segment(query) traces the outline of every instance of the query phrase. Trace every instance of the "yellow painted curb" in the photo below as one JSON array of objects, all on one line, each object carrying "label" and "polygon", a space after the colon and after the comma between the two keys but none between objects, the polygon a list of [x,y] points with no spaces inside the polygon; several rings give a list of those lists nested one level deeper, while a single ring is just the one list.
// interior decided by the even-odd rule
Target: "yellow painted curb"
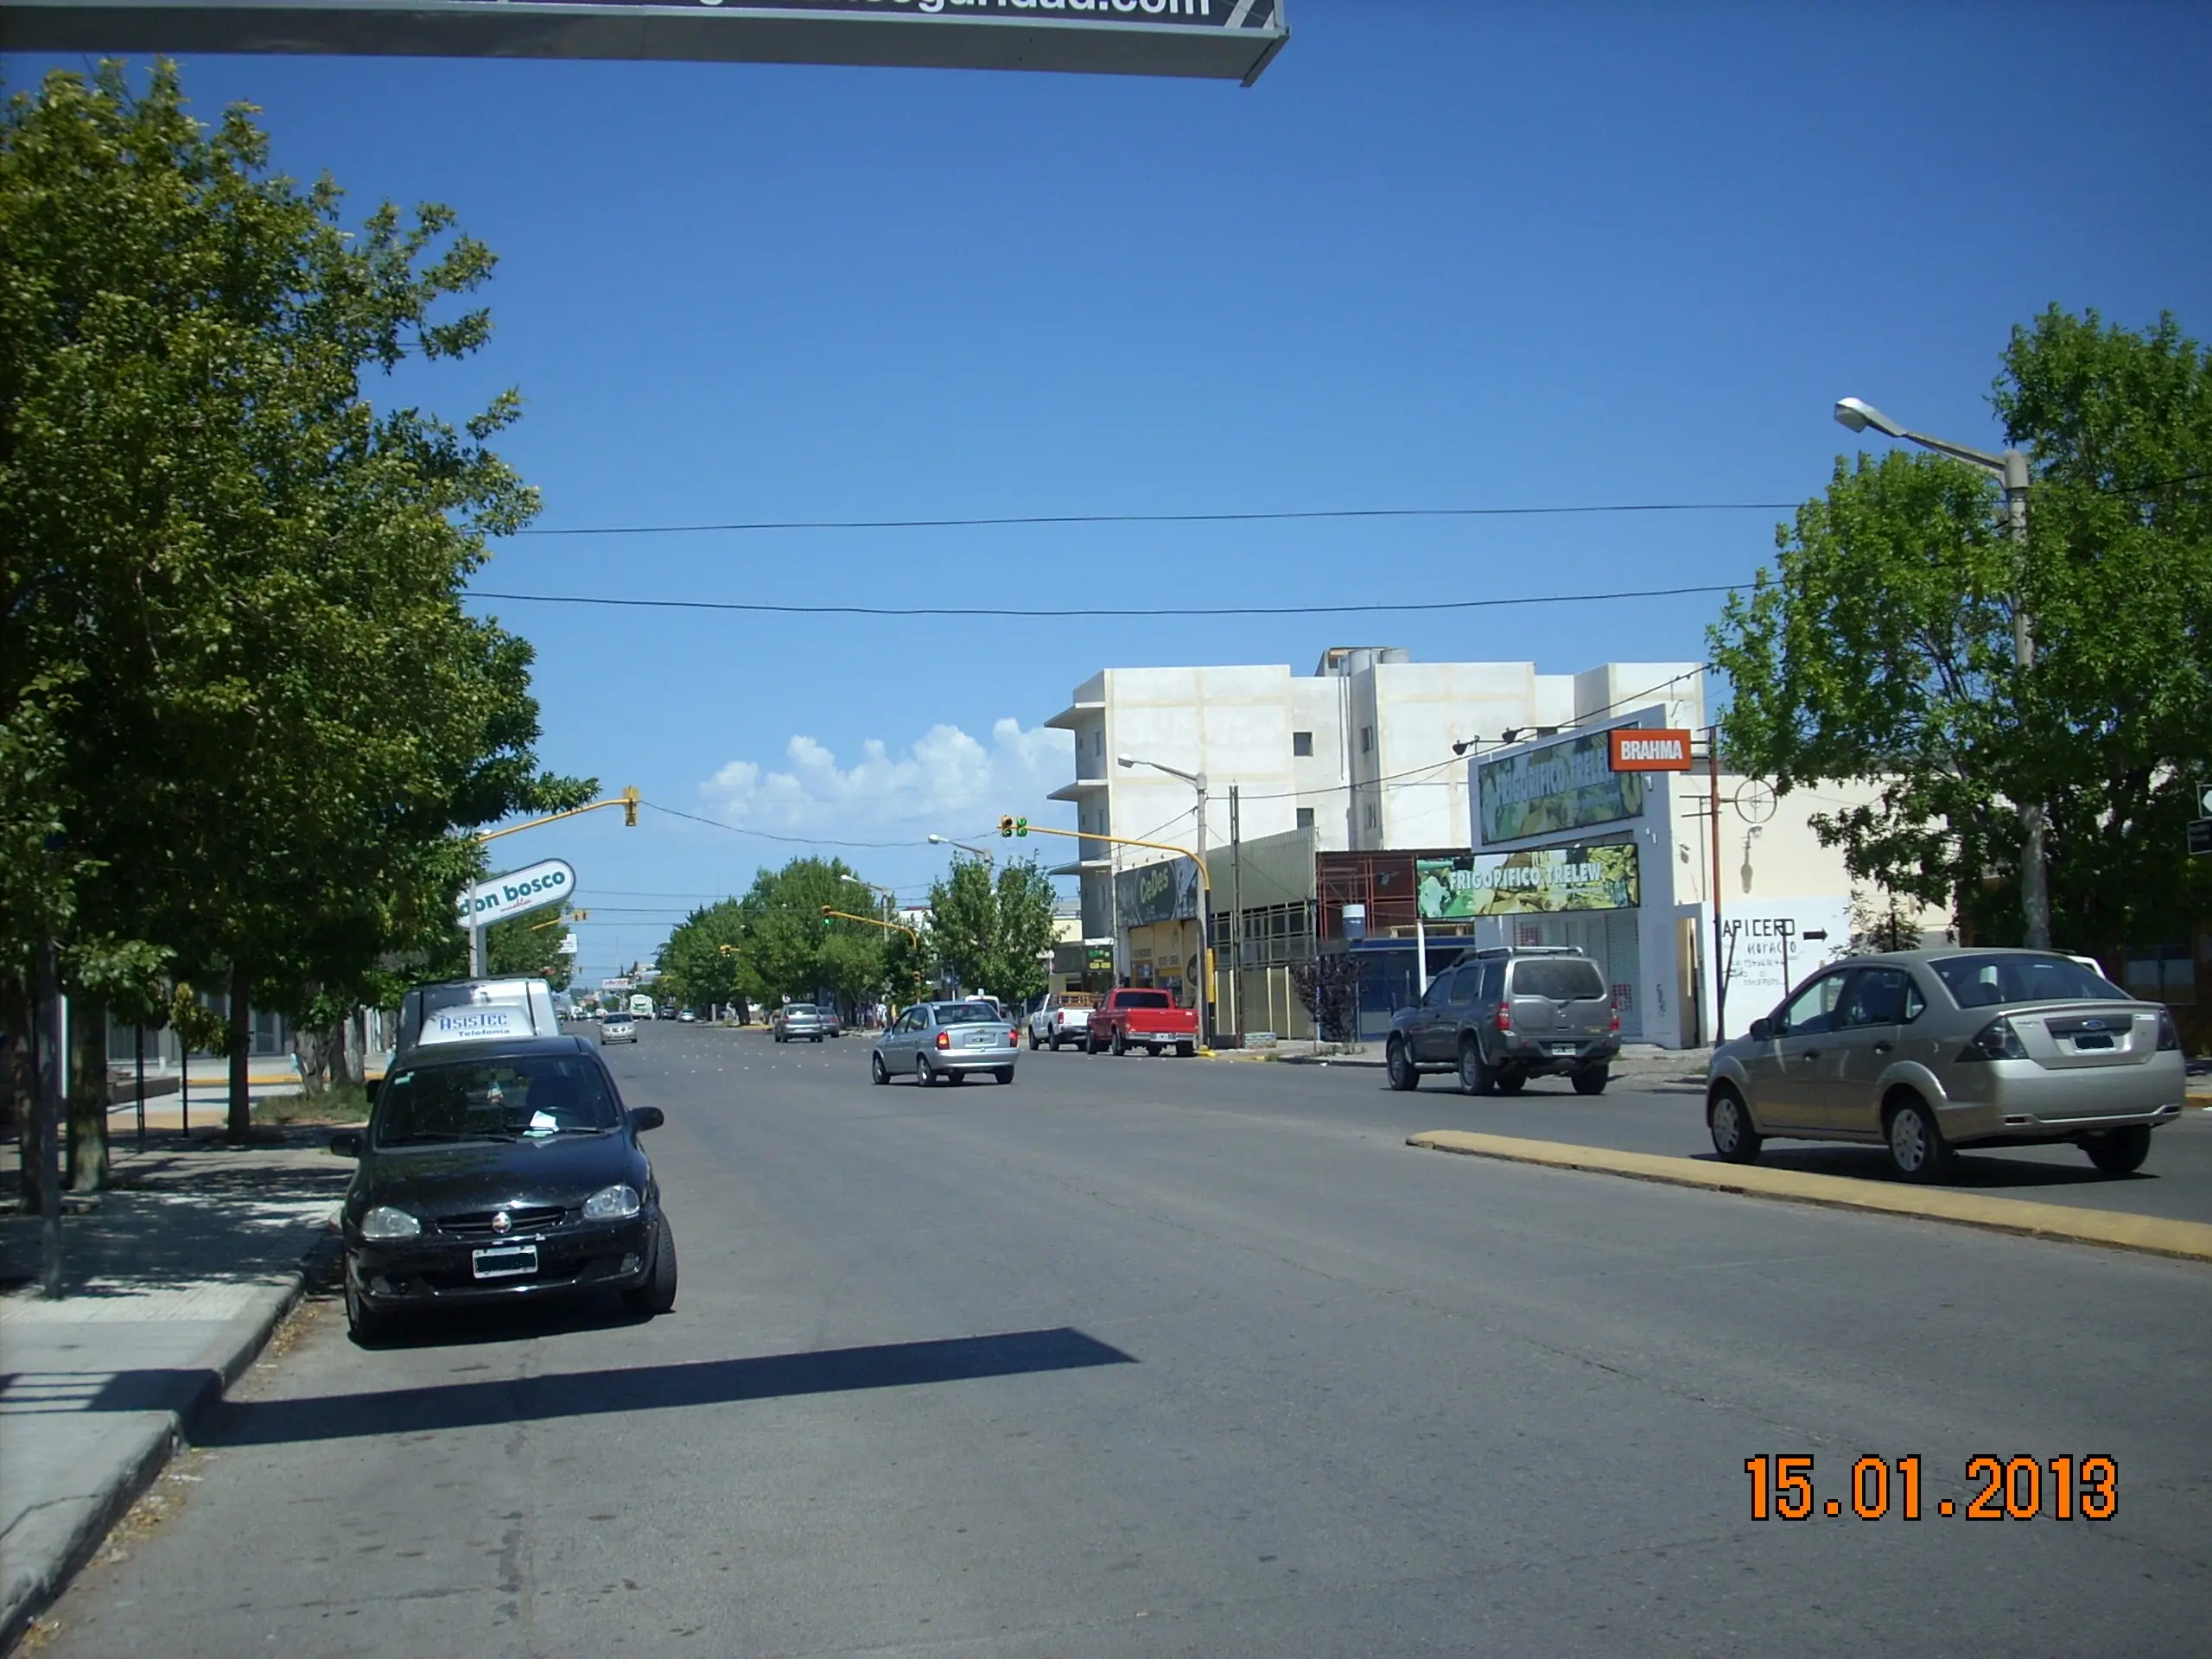
[{"label": "yellow painted curb", "polygon": [[1938,1190],[1922,1189],[1805,1173],[1460,1131],[1440,1130],[1409,1136],[1411,1147],[1815,1205],[1885,1212],[2023,1235],[2128,1249],[2197,1261],[2212,1261],[2212,1224]]}]

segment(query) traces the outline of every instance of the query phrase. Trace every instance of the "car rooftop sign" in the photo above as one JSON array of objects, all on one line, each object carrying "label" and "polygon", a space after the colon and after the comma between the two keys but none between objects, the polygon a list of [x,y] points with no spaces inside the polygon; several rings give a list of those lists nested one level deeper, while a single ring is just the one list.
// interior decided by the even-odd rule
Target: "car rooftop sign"
[{"label": "car rooftop sign", "polygon": [[149,51],[753,61],[975,69],[1017,69],[1226,79],[1250,85],[1288,38],[1281,0],[12,0],[0,10],[0,50],[112,52]]}]

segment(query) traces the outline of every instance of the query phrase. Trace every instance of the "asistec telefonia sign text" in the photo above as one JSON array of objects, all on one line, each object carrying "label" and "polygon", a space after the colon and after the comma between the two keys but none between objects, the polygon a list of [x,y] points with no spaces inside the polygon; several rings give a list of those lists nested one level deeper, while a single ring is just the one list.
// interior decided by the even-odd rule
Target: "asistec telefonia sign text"
[{"label": "asistec telefonia sign text", "polygon": [[1226,79],[1251,84],[1287,39],[1282,0],[12,0],[0,10],[0,49],[77,52],[176,51],[748,61],[976,69],[1016,69]]},{"label": "asistec telefonia sign text", "polygon": [[460,900],[459,919],[462,927],[481,927],[546,905],[564,902],[575,891],[576,877],[573,868],[563,860],[550,860],[491,878],[479,885]]}]

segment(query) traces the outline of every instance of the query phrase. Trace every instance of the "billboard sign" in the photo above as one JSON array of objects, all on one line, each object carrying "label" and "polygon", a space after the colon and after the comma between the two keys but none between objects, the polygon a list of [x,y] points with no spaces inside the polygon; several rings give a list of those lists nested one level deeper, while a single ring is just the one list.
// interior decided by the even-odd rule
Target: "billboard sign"
[{"label": "billboard sign", "polygon": [[746,61],[978,69],[1020,69],[1255,80],[1288,37],[1281,0],[15,0],[0,11],[0,50],[54,52],[162,51]]},{"label": "billboard sign", "polygon": [[1640,902],[1640,871],[1635,843],[1551,849],[1416,861],[1419,914],[1430,920],[1637,908]]},{"label": "billboard sign", "polygon": [[629,976],[612,976],[601,979],[600,988],[603,992],[614,993],[628,992],[633,988],[633,982]]},{"label": "billboard sign", "polygon": [[1489,844],[1576,830],[1639,816],[1643,810],[1645,784],[1639,772],[1616,771],[1611,763],[1611,733],[1600,731],[1477,764],[1482,843]]},{"label": "billboard sign", "polygon": [[574,893],[576,880],[573,867],[563,860],[550,860],[488,879],[461,897],[458,904],[458,921],[464,928],[477,928],[550,904],[563,903]]},{"label": "billboard sign", "polygon": [[1196,917],[1198,913],[1197,865],[1188,858],[1176,858],[1120,871],[1115,877],[1117,914],[1120,925],[1126,928]]},{"label": "billboard sign", "polygon": [[1692,766],[1691,748],[1692,734],[1688,729],[1621,727],[1610,730],[1610,766],[1613,772],[1688,771]]}]

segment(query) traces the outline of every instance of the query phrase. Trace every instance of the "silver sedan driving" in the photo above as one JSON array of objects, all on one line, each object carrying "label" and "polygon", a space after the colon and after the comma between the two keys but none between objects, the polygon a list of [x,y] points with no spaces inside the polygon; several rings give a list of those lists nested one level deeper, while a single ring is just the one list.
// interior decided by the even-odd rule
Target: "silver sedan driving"
[{"label": "silver sedan driving", "polygon": [[1013,1083],[1019,1051],[1015,1027],[988,1003],[972,1001],[921,1002],[906,1009],[874,1043],[869,1065],[874,1083],[884,1085],[895,1076],[911,1076],[921,1085],[944,1081],[957,1084],[973,1072],[988,1072],[1002,1084]]}]

